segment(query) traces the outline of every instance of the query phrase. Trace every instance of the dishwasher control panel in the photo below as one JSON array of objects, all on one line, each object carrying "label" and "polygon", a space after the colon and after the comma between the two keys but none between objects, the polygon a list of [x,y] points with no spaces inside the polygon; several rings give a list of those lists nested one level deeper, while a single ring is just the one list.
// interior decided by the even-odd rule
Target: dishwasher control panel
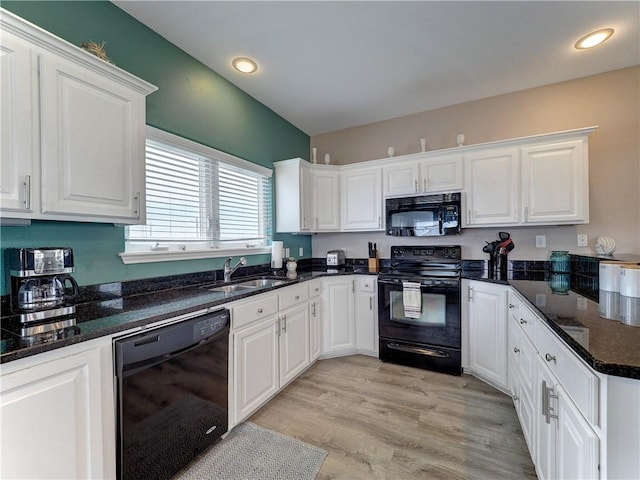
[{"label": "dishwasher control panel", "polygon": [[230,315],[227,309],[213,313],[211,316],[207,316],[199,320],[193,324],[193,340],[197,342],[207,338],[225,329],[229,324]]}]

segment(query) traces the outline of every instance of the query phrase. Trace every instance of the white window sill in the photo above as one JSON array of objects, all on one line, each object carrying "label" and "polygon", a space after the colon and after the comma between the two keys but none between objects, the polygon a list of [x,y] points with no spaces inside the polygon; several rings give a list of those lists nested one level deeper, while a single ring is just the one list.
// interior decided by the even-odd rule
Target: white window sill
[{"label": "white window sill", "polygon": [[145,251],[136,251],[122,252],[118,254],[124,264],[135,264],[187,260],[213,258],[220,258],[238,255],[244,255],[267,254],[271,253],[271,247],[268,246],[264,247],[258,247],[250,248],[242,247],[227,249],[204,249],[153,251],[149,250]]}]

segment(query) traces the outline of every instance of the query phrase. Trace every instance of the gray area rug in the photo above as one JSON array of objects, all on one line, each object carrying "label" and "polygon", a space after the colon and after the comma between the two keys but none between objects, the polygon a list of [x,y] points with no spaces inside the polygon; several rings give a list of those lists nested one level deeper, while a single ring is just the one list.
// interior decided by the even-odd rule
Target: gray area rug
[{"label": "gray area rug", "polygon": [[229,434],[186,470],[177,476],[174,480],[314,480],[327,454],[324,450],[287,436],[258,426],[251,422],[245,422],[232,430]]}]

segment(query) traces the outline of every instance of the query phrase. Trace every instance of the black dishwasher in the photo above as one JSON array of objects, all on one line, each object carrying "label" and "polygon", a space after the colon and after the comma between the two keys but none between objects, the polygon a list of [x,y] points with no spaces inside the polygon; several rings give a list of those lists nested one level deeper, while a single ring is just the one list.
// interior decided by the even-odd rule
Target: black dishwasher
[{"label": "black dishwasher", "polygon": [[204,450],[218,440],[228,429],[228,350],[230,316],[227,308],[211,312],[204,310],[177,322],[114,341],[118,407],[118,478],[123,480],[144,479],[170,479]]}]

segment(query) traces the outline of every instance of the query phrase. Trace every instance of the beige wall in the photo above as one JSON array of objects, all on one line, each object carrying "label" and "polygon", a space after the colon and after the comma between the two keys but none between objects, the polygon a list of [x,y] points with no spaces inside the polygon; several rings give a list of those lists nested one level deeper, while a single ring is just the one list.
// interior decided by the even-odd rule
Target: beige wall
[{"label": "beige wall", "polygon": [[[520,245],[510,256],[514,259],[546,259],[550,250],[565,249],[579,253],[591,252],[598,236],[607,235],[615,238],[618,253],[640,254],[640,65],[584,78],[465,103],[312,137],[311,145],[318,148],[318,158],[323,158],[325,153],[331,153],[332,163],[345,164],[387,157],[387,147],[393,146],[397,156],[420,151],[420,137],[426,138],[428,151],[455,146],[456,133],[464,133],[466,145],[596,125],[600,127],[589,138],[590,170],[590,225],[541,228],[513,228]],[[348,256],[360,256],[360,243],[364,243],[362,256],[366,256],[366,241],[358,234],[318,234],[313,238],[314,256],[322,256],[325,249],[351,245]],[[484,258],[481,248],[484,240],[491,241],[496,235],[496,230],[467,230],[454,241],[463,245],[466,258]],[[535,234],[548,235],[548,249],[535,249]],[[589,234],[589,248],[577,248],[576,233]],[[380,234],[372,234],[383,245],[402,243]],[[435,239],[430,243],[439,243],[445,239]]]}]

